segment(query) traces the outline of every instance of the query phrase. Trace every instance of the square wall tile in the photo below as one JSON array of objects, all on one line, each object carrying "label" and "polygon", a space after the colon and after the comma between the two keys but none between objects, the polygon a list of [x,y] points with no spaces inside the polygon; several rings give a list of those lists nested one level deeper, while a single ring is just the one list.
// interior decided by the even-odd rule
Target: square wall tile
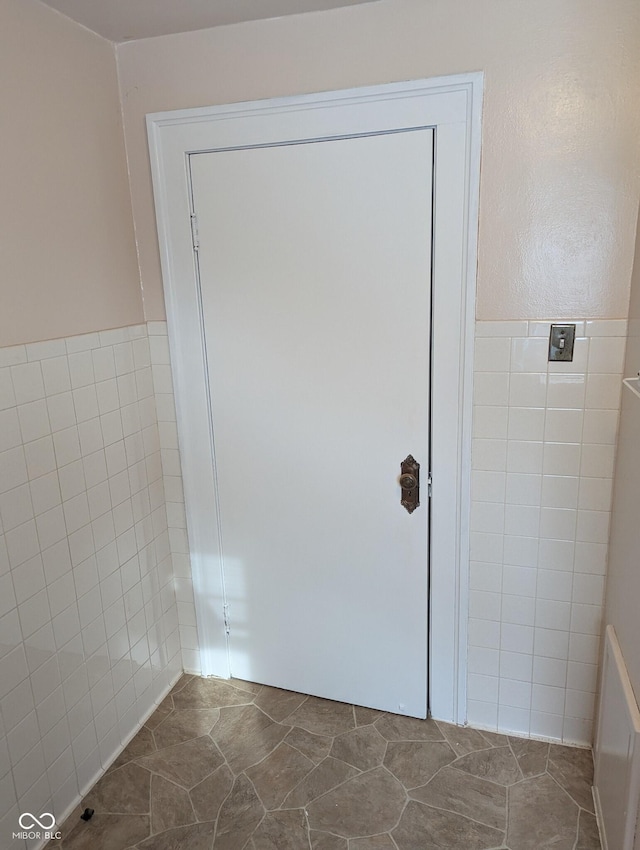
[{"label": "square wall tile", "polygon": [[22,442],[22,438],[20,429],[20,425],[16,408],[10,408],[0,412],[0,452],[20,446]]},{"label": "square wall tile", "polygon": [[475,349],[474,366],[476,371],[491,372],[502,372],[509,371],[510,366],[511,348],[511,340],[507,337],[476,337]]},{"label": "square wall tile", "polygon": [[27,482],[28,478],[24,451],[22,446],[4,451],[0,453],[0,493],[4,493]]},{"label": "square wall tile", "polygon": [[538,598],[535,608],[535,625],[541,628],[565,631],[569,632],[571,620],[571,604],[567,601],[563,601],[544,599]]},{"label": "square wall tile", "polygon": [[[502,503],[482,502],[473,502],[471,510],[471,530],[498,533],[502,533],[504,529],[505,517],[505,507]],[[167,508],[168,517],[170,517],[170,526],[175,527],[185,527],[184,518],[184,506],[180,504],[175,504],[174,507],[179,509],[179,513],[175,513],[173,507],[170,511],[169,502]]]},{"label": "square wall tile", "polygon": [[501,610],[502,598],[501,594],[482,591],[476,591],[472,590],[470,593],[469,606],[470,617],[482,620],[487,620],[500,621],[501,617]]},{"label": "square wall tile", "polygon": [[543,471],[544,475],[563,476],[577,476],[581,474],[581,463],[582,445],[578,443],[545,442],[544,448]]},{"label": "square wall tile", "polygon": [[[556,317],[546,321],[476,323],[474,451],[472,458],[471,564],[472,612],[469,631],[476,674],[493,675],[492,659],[497,645],[501,648],[497,703],[475,692],[469,706],[488,722],[499,729],[575,742],[589,738],[593,716],[583,695],[590,692],[601,624],[622,366],[626,329],[626,321]],[[573,362],[547,362],[549,326],[553,321],[577,325]],[[527,704],[526,690],[535,685]],[[573,666],[568,680],[569,657]]]},{"label": "square wall tile", "polygon": [[46,399],[50,425],[53,433],[69,428],[77,424],[76,414],[71,391],[49,396]]},{"label": "square wall tile", "polygon": [[599,660],[599,650],[600,640],[599,635],[590,635],[575,633],[570,634],[569,660],[587,664],[597,664]]},{"label": "square wall tile", "polygon": [[626,339],[623,337],[595,337],[590,340],[589,359],[589,371],[599,373],[608,373],[621,374],[623,369]]},{"label": "square wall tile", "polygon": [[500,647],[502,650],[520,653],[528,655],[533,653],[534,645],[534,628],[530,626],[515,624],[502,623],[500,631]]},{"label": "square wall tile", "polygon": [[4,410],[10,408],[15,407],[16,403],[16,399],[10,372],[9,368],[0,368],[0,410]]},{"label": "square wall tile", "polygon": [[586,375],[579,373],[574,374],[560,373],[548,375],[547,408],[583,409],[585,405]]},{"label": "square wall tile", "polygon": [[543,440],[544,432],[545,407],[536,408],[532,407],[516,407],[512,406],[506,409],[508,412],[508,431],[507,435],[510,440],[539,441]]},{"label": "square wall tile", "polygon": [[44,399],[45,393],[44,384],[41,367],[39,362],[35,362],[18,365],[11,367],[11,376],[14,388],[16,404],[21,405],[40,399]]},{"label": "square wall tile", "polygon": [[[507,404],[509,400],[509,374],[506,372],[476,372],[474,376],[474,404],[488,406],[503,406]],[[158,417],[159,421],[163,421],[165,417],[163,408],[159,406],[158,411]]]},{"label": "square wall tile", "polygon": [[540,497],[542,482],[542,475],[537,474],[508,472],[506,482],[506,500],[507,504],[536,506],[540,506]]},{"label": "square wall tile", "polygon": [[548,343],[546,339],[528,336],[520,338],[516,337],[511,339],[511,372],[520,372],[539,373],[545,369],[547,360],[548,350]]},{"label": "square wall tile", "polygon": [[478,728],[496,731],[498,720],[498,708],[497,703],[486,702],[478,700],[468,699],[467,708],[467,715],[469,724]]},{"label": "square wall tile", "polygon": [[509,596],[520,596],[534,598],[536,593],[538,570],[534,568],[505,565],[503,569],[502,593]]},{"label": "square wall tile", "polygon": [[562,508],[552,508],[542,507],[540,515],[540,536],[546,539],[563,540],[572,541],[576,539],[576,525],[578,512],[574,510]]},{"label": "square wall tile", "polygon": [[607,548],[606,544],[596,543],[577,542],[575,545],[575,564],[574,568],[576,572],[601,575],[605,575],[606,569]]},{"label": "square wall tile", "polygon": [[559,570],[564,572],[573,570],[574,558],[576,550],[576,545],[573,541],[567,540],[541,539],[539,542],[539,567],[543,570]]},{"label": "square wall tile", "polygon": [[[566,688],[568,663],[566,660],[539,656],[534,660],[533,667],[533,682],[538,685],[550,686],[558,689],[562,689]],[[563,709],[561,707],[558,713],[562,714]]]},{"label": "square wall tile", "polygon": [[621,386],[620,376],[616,374],[591,373],[587,375],[585,405],[586,409],[607,409],[618,411],[620,406]]},{"label": "square wall tile", "polygon": [[530,726],[530,709],[499,705],[498,710],[498,728],[507,732],[515,732],[513,733],[528,735]]},{"label": "square wall tile", "polygon": [[504,507],[504,530],[507,535],[527,537],[537,537],[539,533],[540,515],[540,508],[536,505],[505,504]]},{"label": "square wall tile", "polygon": [[491,502],[505,503],[506,473],[500,472],[481,470],[472,470],[471,481],[471,490],[472,500],[480,502],[486,501]]},{"label": "square wall tile", "polygon": [[565,443],[579,443],[582,438],[582,433],[584,414],[583,410],[561,409],[554,409],[548,408],[546,416],[544,438],[546,442]]},{"label": "square wall tile", "polygon": [[499,653],[500,661],[500,673],[501,679],[519,681],[529,683],[529,688],[532,679],[533,655],[504,650]]},{"label": "square wall tile", "polygon": [[506,467],[508,472],[531,473],[537,474],[542,472],[543,450],[543,443],[540,441],[521,441],[509,440],[507,444],[507,460]]},{"label": "square wall tile", "polygon": [[612,479],[600,478],[579,478],[579,485],[578,507],[584,510],[605,511],[609,512],[611,510],[612,498],[612,487],[613,483]]},{"label": "square wall tile", "polygon": [[546,406],[547,377],[546,373],[512,373],[508,378],[509,393],[508,402],[510,407],[525,407],[540,408]]},{"label": "square wall tile", "polygon": [[532,686],[530,682],[518,680],[513,680],[501,677],[499,689],[499,703],[500,707],[507,706],[528,710],[530,709],[532,697]]},{"label": "square wall tile", "polygon": [[[491,592],[501,592],[503,578],[503,568],[501,564],[495,564],[475,561],[471,561],[470,566],[470,588],[473,589]],[[175,570],[175,575],[191,579],[191,575],[188,563],[185,566]],[[179,559],[174,558],[174,561]]]},{"label": "square wall tile", "polygon": [[[138,326],[0,350],[0,711],[0,759],[7,763],[1,774],[28,794],[50,797],[49,777],[56,784],[54,803],[65,809],[100,767],[100,748],[114,755],[117,746],[107,739],[118,723],[116,715],[99,743],[93,716],[116,704],[116,692],[128,689],[121,699],[119,736],[132,733],[139,718],[150,709],[149,693],[159,698],[176,671],[178,613],[174,594],[157,419],[147,327]],[[160,403],[167,422],[175,421],[166,336],[159,335],[154,345],[164,396]],[[180,496],[171,512],[176,544],[186,548],[180,465],[172,458],[172,493]],[[136,639],[118,658],[109,658],[106,639],[119,631]],[[93,708],[88,690],[88,671],[104,685]],[[175,451],[175,426],[167,425],[163,433],[166,446]],[[146,589],[143,597],[138,555],[144,556]],[[71,741],[66,711],[72,708],[76,734]],[[171,642],[159,624],[158,614],[172,626]],[[156,323],[154,333],[166,334],[166,323]],[[151,642],[154,654],[154,671],[148,666]],[[195,664],[197,642],[189,647]],[[180,567],[188,581],[188,561]],[[117,535],[122,536],[119,564]],[[136,497],[136,517],[133,513],[132,491]]]},{"label": "square wall tile", "polygon": [[[506,439],[507,435],[508,407],[495,406],[482,406],[476,405],[473,414],[473,437],[478,438]],[[165,426],[175,426],[175,423],[160,423]],[[162,430],[161,433],[161,445],[165,442],[162,438]],[[163,445],[163,447],[177,447]]]},{"label": "square wall tile", "polygon": [[535,601],[532,597],[503,594],[501,598],[501,622],[504,624],[512,624],[533,626],[535,621]]},{"label": "square wall tile", "polygon": [[504,563],[510,565],[528,567],[536,567],[538,560],[538,539],[534,537],[515,536],[505,535],[504,540]]},{"label": "square wall tile", "polygon": [[501,632],[500,623],[496,621],[487,621],[470,618],[468,626],[469,642],[469,646],[482,647],[492,649],[499,649],[501,642]]},{"label": "square wall tile", "polygon": [[5,532],[6,532],[34,518],[34,512],[29,485],[25,483],[19,487],[6,492],[0,495],[0,518]]},{"label": "square wall tile", "polygon": [[560,715],[564,715],[565,689],[566,688],[540,684],[533,684],[531,706],[534,711],[550,714]]},{"label": "square wall tile", "polygon": [[498,700],[499,685],[499,681],[498,677],[492,676],[488,676],[474,673],[470,673],[468,677],[468,698],[472,700],[484,700],[488,702],[494,702]]},{"label": "square wall tile", "polygon": [[580,542],[607,544],[609,535],[609,527],[610,515],[608,511],[578,511],[577,516],[577,524],[576,539]]},{"label": "square wall tile", "polygon": [[537,572],[537,576],[536,595],[539,600],[552,600],[562,602],[568,602],[572,601],[574,573],[567,571],[544,569],[540,568]]},{"label": "square wall tile", "polygon": [[544,475],[542,484],[541,505],[545,508],[568,509],[574,509],[578,507],[578,494],[580,479],[576,476]]}]

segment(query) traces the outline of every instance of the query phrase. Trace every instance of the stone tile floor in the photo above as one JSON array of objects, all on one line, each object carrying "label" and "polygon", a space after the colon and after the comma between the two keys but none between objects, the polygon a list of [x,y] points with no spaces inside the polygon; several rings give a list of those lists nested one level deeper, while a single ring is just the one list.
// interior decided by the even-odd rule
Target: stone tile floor
[{"label": "stone tile floor", "polygon": [[591,795],[592,759],[589,751],[461,728],[431,720],[421,721],[243,682],[205,679],[184,675],[118,759],[81,802],[96,812],[87,823],[74,814],[62,828],[63,838],[54,845],[59,850],[435,850],[487,850],[492,847],[513,850],[601,850]]}]

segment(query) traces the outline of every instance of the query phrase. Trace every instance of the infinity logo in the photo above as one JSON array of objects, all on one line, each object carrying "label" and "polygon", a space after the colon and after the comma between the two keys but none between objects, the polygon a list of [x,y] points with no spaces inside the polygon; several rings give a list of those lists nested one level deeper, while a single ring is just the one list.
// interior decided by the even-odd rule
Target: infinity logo
[{"label": "infinity logo", "polygon": [[[56,820],[52,813],[44,813],[40,814],[40,819],[31,813],[25,812],[19,816],[19,823],[22,828],[26,830],[30,830],[37,824],[42,829],[46,831],[50,830],[56,825]],[[44,820],[48,818],[50,819],[50,823],[45,823]],[[29,822],[30,819],[33,822]]]}]

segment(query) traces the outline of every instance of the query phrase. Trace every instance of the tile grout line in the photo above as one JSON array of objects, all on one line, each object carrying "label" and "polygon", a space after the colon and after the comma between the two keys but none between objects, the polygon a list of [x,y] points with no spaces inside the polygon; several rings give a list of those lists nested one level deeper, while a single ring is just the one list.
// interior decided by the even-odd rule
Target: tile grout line
[{"label": "tile grout line", "polygon": [[[166,749],[206,737],[210,739],[218,754],[222,759],[222,764],[200,781],[204,781],[223,765],[229,770],[233,779],[231,788],[219,805],[217,814],[214,819],[212,844],[214,848],[218,828],[220,812],[229,798],[238,779],[242,776],[253,790],[255,797],[262,809],[262,815],[243,845],[244,850],[256,850],[255,833],[265,821],[266,815],[270,812],[301,812],[305,817],[307,841],[310,849],[313,845],[311,838],[311,828],[307,808],[310,802],[320,800],[330,793],[337,790],[351,781],[360,777],[364,777],[381,769],[390,777],[400,784],[404,792],[404,802],[397,820],[391,828],[385,832],[376,834],[376,836],[388,836],[391,845],[398,850],[399,846],[392,834],[399,826],[410,802],[416,802],[424,809],[443,812],[463,821],[493,830],[504,833],[504,841],[498,848],[497,844],[492,850],[508,850],[507,841],[512,803],[512,789],[517,785],[522,785],[531,780],[536,780],[546,775],[550,776],[556,786],[565,792],[571,803],[577,809],[576,830],[576,839],[571,850],[576,850],[580,832],[580,825],[583,818],[583,812],[592,814],[575,800],[571,792],[566,789],[548,770],[552,753],[552,747],[547,742],[546,756],[544,760],[545,767],[542,773],[525,777],[522,766],[515,754],[514,743],[509,736],[505,736],[506,743],[499,742],[494,745],[483,735],[479,733],[489,745],[485,748],[458,755],[452,744],[447,738],[439,724],[434,724],[445,740],[413,740],[403,738],[396,743],[408,744],[439,745],[444,743],[453,757],[452,761],[440,766],[423,785],[419,785],[412,789],[408,789],[403,781],[384,763],[389,750],[389,745],[396,742],[388,740],[375,725],[377,720],[358,728],[354,713],[355,728],[331,736],[322,734],[319,736],[328,740],[329,752],[317,763],[292,744],[288,746],[309,760],[313,766],[295,786],[289,790],[287,796],[300,786],[308,777],[324,761],[333,757],[329,755],[332,751],[338,738],[349,733],[357,732],[359,729],[371,726],[385,743],[384,752],[379,755],[381,762],[364,770],[344,759],[338,759],[356,771],[355,775],[349,777],[303,805],[287,809],[283,807],[283,802],[275,809],[268,809],[258,793],[254,782],[247,774],[247,767],[235,776],[229,765],[228,758],[211,736],[220,717],[220,707],[216,706],[218,713],[218,719],[208,734],[201,735],[181,741],[176,745],[169,745]],[[467,814],[415,799],[409,795],[414,791],[430,785],[442,772],[445,767],[450,767],[461,776],[465,775],[470,778],[483,782],[488,782],[495,786],[502,786],[505,790],[505,825],[503,830]],[[508,786],[483,776],[471,773],[456,766],[466,757],[477,754],[482,762],[483,755],[489,754],[493,750],[506,750],[518,766],[518,774],[522,777]],[[247,705],[252,705],[274,725],[287,730],[284,737],[274,745],[268,754],[249,768],[261,764],[278,749],[281,744],[286,742],[285,738],[295,727],[313,736],[318,734],[306,729],[280,721],[275,720],[259,706],[255,704],[255,695],[251,702],[227,706],[221,706],[230,710],[246,708]],[[159,774],[145,766],[144,770],[150,774],[149,799],[150,836],[158,838],[169,830],[163,830],[155,834],[151,833],[152,824],[151,819],[152,799],[151,784],[153,775],[158,775],[176,787],[183,788],[180,784]],[[351,848],[355,841],[369,836],[361,836],[349,835],[347,830],[347,836],[337,836]],[[200,783],[196,783],[191,789],[183,789],[188,794],[193,814],[195,818],[194,825],[208,822],[198,820],[191,796],[191,791]],[[188,710],[188,708],[178,709],[174,707],[167,716],[163,718],[157,728],[159,728],[175,714]],[[149,730],[151,734],[151,739],[156,747],[155,752],[163,752],[157,748],[154,730]],[[137,764],[139,759],[146,757],[140,756],[120,766],[124,767],[128,764]],[[580,773],[580,778],[584,778],[579,767],[583,760],[579,759],[575,763],[576,768]],[[284,719],[288,719],[298,709],[293,709]],[[332,830],[320,829],[320,831],[333,835]],[[280,828],[285,829],[284,820]],[[133,846],[128,850],[136,850]],[[174,704],[172,695],[171,704]],[[201,706],[200,710],[207,708]],[[197,712],[199,709],[191,709]],[[298,828],[303,824],[299,823]]]}]

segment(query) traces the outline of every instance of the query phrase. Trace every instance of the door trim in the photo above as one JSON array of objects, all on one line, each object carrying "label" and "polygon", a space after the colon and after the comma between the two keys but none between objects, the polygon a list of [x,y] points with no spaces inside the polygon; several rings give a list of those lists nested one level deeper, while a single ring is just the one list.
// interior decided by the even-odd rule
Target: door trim
[{"label": "door trim", "polygon": [[225,597],[215,487],[215,457],[210,412],[202,315],[190,217],[189,155],[239,143],[270,143],[299,138],[299,119],[304,118],[307,140],[353,132],[355,114],[358,131],[429,126],[435,127],[433,251],[432,404],[432,476],[429,670],[430,710],[433,717],[456,723],[466,722],[466,696],[472,386],[483,73],[469,74],[260,101],[150,114],[147,123],[174,384],[190,553],[203,675],[230,676],[224,613]]}]

